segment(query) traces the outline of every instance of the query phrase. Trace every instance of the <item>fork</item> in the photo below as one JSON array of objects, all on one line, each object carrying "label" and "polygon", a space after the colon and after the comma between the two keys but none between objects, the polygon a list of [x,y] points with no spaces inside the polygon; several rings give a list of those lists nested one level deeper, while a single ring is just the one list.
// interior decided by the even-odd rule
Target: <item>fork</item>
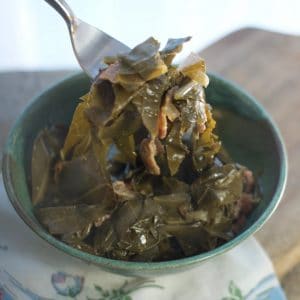
[{"label": "fork", "polygon": [[103,59],[107,56],[114,56],[123,53],[128,52],[130,48],[99,29],[77,18],[67,3],[63,0],[44,0],[52,7],[63,17],[67,24],[71,40],[74,53],[80,66],[90,77],[95,78],[99,72],[104,66]]}]

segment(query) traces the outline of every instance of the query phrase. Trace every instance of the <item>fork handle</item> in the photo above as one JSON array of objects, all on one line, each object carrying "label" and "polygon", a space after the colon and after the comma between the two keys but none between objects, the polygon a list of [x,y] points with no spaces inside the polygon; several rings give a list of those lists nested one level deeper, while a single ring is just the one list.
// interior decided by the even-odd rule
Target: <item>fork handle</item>
[{"label": "fork handle", "polygon": [[69,5],[63,0],[44,0],[51,6],[63,17],[67,24],[70,30],[71,30],[76,20],[76,17]]}]

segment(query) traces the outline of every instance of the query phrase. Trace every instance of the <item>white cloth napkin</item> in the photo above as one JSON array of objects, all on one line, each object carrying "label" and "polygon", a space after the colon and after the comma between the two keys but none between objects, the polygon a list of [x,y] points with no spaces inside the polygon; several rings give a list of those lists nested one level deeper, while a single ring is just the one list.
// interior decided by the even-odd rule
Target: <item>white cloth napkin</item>
[{"label": "white cloth napkin", "polygon": [[181,273],[154,278],[150,280],[126,277],[108,273],[96,266],[90,265],[67,255],[51,246],[34,234],[23,222],[18,216],[9,202],[0,176],[0,300],[40,300],[47,299],[108,300],[165,299],[238,300],[281,300],[286,299],[274,272],[271,262],[263,249],[254,238],[250,238],[239,246],[223,255],[215,258],[191,270]]}]

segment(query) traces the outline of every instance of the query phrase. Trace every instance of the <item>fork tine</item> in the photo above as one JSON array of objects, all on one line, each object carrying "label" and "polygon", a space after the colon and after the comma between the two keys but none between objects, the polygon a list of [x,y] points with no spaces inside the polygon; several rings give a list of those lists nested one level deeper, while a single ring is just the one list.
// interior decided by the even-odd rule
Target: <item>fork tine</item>
[{"label": "fork tine", "polygon": [[71,9],[64,0],[44,0],[52,7],[64,18],[68,26],[73,48],[76,57],[81,67],[90,77],[95,78],[99,72],[100,69],[103,64],[103,58],[106,56],[113,56],[122,53],[127,52],[131,49],[124,44],[102,31],[93,26],[90,25],[76,17]]},{"label": "fork tine", "polygon": [[103,64],[103,58],[106,56],[113,56],[122,53],[127,52],[131,49],[125,45],[102,31],[80,20],[79,20],[74,31],[71,35],[72,42],[74,51],[78,61],[82,68],[93,78],[98,74],[99,70]]}]

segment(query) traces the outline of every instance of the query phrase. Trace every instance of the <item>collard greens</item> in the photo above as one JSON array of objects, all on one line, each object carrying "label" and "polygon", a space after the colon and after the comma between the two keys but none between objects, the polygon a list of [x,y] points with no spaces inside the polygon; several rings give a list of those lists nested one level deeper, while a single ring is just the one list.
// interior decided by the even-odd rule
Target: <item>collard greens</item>
[{"label": "collard greens", "polygon": [[80,99],[68,129],[58,126],[42,130],[35,140],[32,153],[32,200],[37,218],[49,233],[74,247],[93,254],[122,260],[155,261],[174,259],[197,254],[214,248],[230,239],[243,228],[246,218],[258,200],[255,180],[251,171],[231,160],[225,153],[220,140],[214,131],[216,125],[212,109],[205,99],[205,89],[209,83],[204,59],[193,53],[179,66],[172,65],[172,60],[190,38],[170,39],[161,51],[159,42],[151,37],[126,54],[106,59],[107,67],[100,71],[89,92]]}]

